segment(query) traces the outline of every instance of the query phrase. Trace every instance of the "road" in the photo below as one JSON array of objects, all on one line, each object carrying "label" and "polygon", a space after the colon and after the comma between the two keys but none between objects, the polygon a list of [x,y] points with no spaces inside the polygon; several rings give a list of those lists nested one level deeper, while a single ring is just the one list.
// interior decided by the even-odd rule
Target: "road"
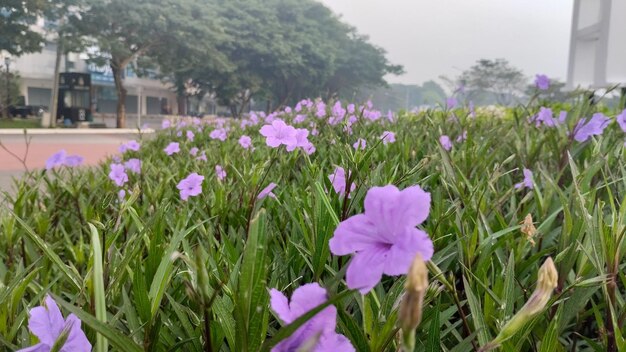
[{"label": "road", "polygon": [[[109,134],[103,133],[86,135],[66,134],[42,135],[32,135],[26,158],[26,167],[30,170],[45,168],[45,162],[51,155],[64,148],[69,155],[79,155],[83,157],[85,165],[96,165],[108,156],[117,153],[119,145],[129,140],[138,139],[136,134]],[[0,191],[11,191],[13,187],[13,178],[21,176],[25,172],[25,167],[22,162],[13,156],[3,148],[0,148]],[[19,158],[24,158],[26,150],[26,144],[23,135],[0,135],[0,143]]]}]

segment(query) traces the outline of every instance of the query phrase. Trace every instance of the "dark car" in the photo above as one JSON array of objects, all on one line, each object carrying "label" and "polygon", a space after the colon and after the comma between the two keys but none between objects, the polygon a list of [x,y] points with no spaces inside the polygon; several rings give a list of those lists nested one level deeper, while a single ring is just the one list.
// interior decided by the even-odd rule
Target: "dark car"
[{"label": "dark car", "polygon": [[29,116],[36,116],[40,117],[43,113],[46,107],[40,106],[26,105],[28,106],[9,106],[9,115],[12,117],[17,117],[26,118]]}]

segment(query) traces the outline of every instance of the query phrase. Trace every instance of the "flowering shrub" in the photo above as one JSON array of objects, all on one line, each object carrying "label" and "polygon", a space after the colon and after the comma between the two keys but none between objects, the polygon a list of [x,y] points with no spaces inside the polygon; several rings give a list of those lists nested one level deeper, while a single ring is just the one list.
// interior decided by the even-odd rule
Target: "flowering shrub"
[{"label": "flowering shrub", "polygon": [[[292,351],[501,350],[505,351],[622,350],[626,296],[623,284],[626,175],[624,160],[626,111],[599,110],[583,98],[568,110],[541,100],[521,108],[477,107],[454,97],[436,108],[407,114],[381,113],[371,105],[307,100],[270,114],[254,112],[243,120],[166,119],[159,133],[120,145],[119,153],[96,167],[80,166],[82,158],[57,151],[41,169],[26,174],[0,214],[0,344],[11,350],[106,351]],[[537,91],[549,88],[549,80],[537,76]]]}]

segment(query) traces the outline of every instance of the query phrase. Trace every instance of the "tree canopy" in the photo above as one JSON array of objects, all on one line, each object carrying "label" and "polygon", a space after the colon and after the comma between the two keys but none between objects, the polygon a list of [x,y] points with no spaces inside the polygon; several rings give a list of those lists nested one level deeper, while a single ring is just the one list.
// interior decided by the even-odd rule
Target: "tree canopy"
[{"label": "tree canopy", "polygon": [[118,98],[117,107],[117,127],[125,127],[125,100],[127,92],[124,82],[125,69],[130,66],[140,75],[146,68],[156,69],[163,81],[170,83],[181,99],[191,94],[210,94],[216,97],[219,103],[230,107],[234,115],[239,115],[252,99],[266,102],[269,109],[293,103],[305,97],[319,97],[330,98],[354,94],[362,87],[386,86],[385,75],[402,73],[402,68],[389,62],[383,49],[373,45],[354,28],[344,23],[324,5],[314,0],[73,0],[5,0],[10,2],[9,6],[0,7],[0,29],[13,25],[12,30],[25,29],[23,34],[2,35],[2,48],[16,54],[40,50],[45,38],[42,34],[25,30],[41,15],[60,18],[59,6],[66,3],[73,5],[70,14],[64,6],[63,37],[82,39],[83,48],[87,47],[92,61],[111,66]]},{"label": "tree canopy", "polygon": [[54,0],[3,0],[0,6],[0,40],[0,51],[4,51],[14,56],[20,56],[24,54],[41,51],[45,43],[44,32],[33,30],[30,26],[37,21],[38,17],[46,14],[49,16],[53,14],[49,11],[60,5],[60,1]]},{"label": "tree canopy", "polygon": [[510,105],[523,96],[526,89],[528,80],[520,69],[513,66],[505,59],[479,59],[473,66],[466,70],[454,80],[447,79],[443,77],[456,92],[464,98],[472,101],[478,104],[491,104],[495,103],[503,105]]}]

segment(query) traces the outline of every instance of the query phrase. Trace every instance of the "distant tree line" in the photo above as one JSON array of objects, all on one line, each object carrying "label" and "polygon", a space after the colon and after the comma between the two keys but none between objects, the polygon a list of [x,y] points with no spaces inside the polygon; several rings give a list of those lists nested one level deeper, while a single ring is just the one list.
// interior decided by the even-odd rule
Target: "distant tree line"
[{"label": "distant tree line", "polygon": [[29,26],[40,15],[57,24],[48,38],[57,38],[58,56],[72,52],[88,52],[92,61],[112,68],[117,94],[117,127],[124,127],[126,91],[123,73],[130,65],[139,75],[156,68],[162,80],[172,84],[179,98],[179,111],[185,111],[185,102],[189,96],[214,95],[221,105],[228,106],[234,116],[240,115],[253,99],[266,102],[266,109],[272,110],[306,97],[336,98],[355,95],[361,89],[385,86],[385,75],[402,73],[402,67],[390,64],[383,49],[372,44],[354,28],[344,23],[325,6],[313,0],[27,0],[5,0],[0,7],[0,29],[3,33],[0,48],[16,56],[41,50],[47,35],[31,30]]}]

